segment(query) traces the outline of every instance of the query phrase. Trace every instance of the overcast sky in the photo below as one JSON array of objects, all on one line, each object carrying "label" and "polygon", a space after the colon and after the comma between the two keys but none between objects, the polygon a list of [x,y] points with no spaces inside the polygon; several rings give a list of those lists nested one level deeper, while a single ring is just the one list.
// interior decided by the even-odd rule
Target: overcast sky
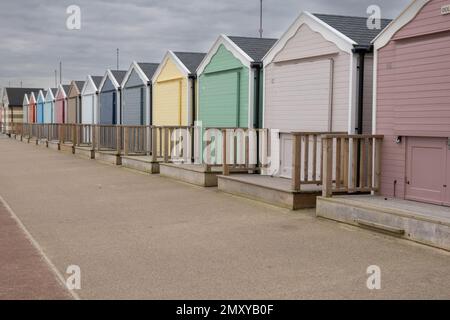
[{"label": "overcast sky", "polygon": [[[133,60],[141,62],[160,62],[166,50],[207,52],[219,34],[243,36],[258,36],[259,22],[259,0],[77,0],[20,0],[8,1],[2,0],[0,6],[0,86],[19,86],[22,80],[24,87],[54,87],[54,70],[58,68],[59,60],[63,60],[63,82],[67,83],[71,80],[84,80],[88,74],[102,76],[107,68],[116,68],[116,48],[120,48],[120,69],[127,69]],[[302,10],[318,13],[366,16],[367,7],[372,4],[379,5],[382,11],[383,18],[393,18],[403,10],[411,0],[264,0],[264,37],[279,37],[290,25]],[[74,4],[81,8],[81,30],[66,29],[67,7]]]}]

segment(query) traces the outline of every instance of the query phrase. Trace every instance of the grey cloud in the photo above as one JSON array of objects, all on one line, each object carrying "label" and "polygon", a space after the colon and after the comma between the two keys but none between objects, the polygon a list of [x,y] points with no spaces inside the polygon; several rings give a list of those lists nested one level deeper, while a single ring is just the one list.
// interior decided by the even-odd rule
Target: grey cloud
[{"label": "grey cloud", "polygon": [[[259,25],[259,0],[192,0],[188,1],[172,0],[69,0],[58,1],[54,0],[15,0],[17,1],[2,1],[0,15],[0,86],[17,85],[22,81],[25,86],[49,87],[54,85],[54,70],[58,67],[59,61],[63,61],[63,78],[66,83],[73,79],[84,80],[88,74],[103,75],[106,68],[115,68],[116,48],[121,50],[121,69],[127,69],[133,60],[148,62],[159,62],[167,49],[190,51],[207,51],[219,34],[250,36],[257,36]],[[338,1],[324,0],[264,0],[265,37],[279,37],[295,19],[301,10],[324,13],[364,16],[369,5],[376,4],[380,6],[384,17],[391,18],[396,16],[411,0],[342,0]],[[80,6],[82,17],[82,28],[78,31],[68,31],[65,26],[67,16],[66,9],[71,3]]]}]

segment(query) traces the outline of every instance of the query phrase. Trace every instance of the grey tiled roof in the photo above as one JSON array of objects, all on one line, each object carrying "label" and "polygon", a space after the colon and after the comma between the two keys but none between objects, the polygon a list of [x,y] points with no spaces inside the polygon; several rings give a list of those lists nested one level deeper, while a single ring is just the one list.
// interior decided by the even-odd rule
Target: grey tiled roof
[{"label": "grey tiled roof", "polygon": [[80,91],[81,91],[84,85],[85,81],[75,81],[75,83],[77,87],[79,90]]},{"label": "grey tiled roof", "polygon": [[111,70],[112,73],[116,80],[119,84],[119,86],[122,82],[127,72],[128,71],[122,70]]},{"label": "grey tiled roof", "polygon": [[68,95],[70,89],[70,85],[63,85],[63,88],[66,95]]},{"label": "grey tiled roof", "polygon": [[277,39],[261,38],[240,37],[234,36],[227,37],[232,41],[239,47],[249,56],[256,62],[261,62],[263,58],[272,47],[276,43]]},{"label": "grey tiled roof", "polygon": [[103,76],[91,76],[92,79],[96,87],[98,88],[101,83],[101,82],[103,78]]},{"label": "grey tiled roof", "polygon": [[38,94],[41,89],[39,88],[18,88],[9,87],[5,88],[5,93],[8,97],[9,105],[14,106],[21,106],[23,103],[23,101],[25,94],[30,94],[31,92],[35,92],[35,95]]},{"label": "grey tiled roof", "polygon": [[53,96],[55,96],[57,92],[58,89],[56,88],[51,88],[51,89]]},{"label": "grey tiled roof", "polygon": [[183,52],[182,52],[174,52],[174,53],[189,71],[191,74],[195,72],[198,67],[205,57],[206,53]]},{"label": "grey tiled roof", "polygon": [[361,46],[370,46],[371,42],[392,20],[386,19],[381,19],[381,29],[377,30],[377,29],[370,30],[367,26],[367,17],[355,17],[338,15],[318,14],[313,14],[318,18],[333,28],[337,30],[351,39]]},{"label": "grey tiled roof", "polygon": [[157,69],[159,65],[158,63],[141,63],[139,62],[138,64],[141,69],[147,77],[148,79],[152,79],[153,76]]}]

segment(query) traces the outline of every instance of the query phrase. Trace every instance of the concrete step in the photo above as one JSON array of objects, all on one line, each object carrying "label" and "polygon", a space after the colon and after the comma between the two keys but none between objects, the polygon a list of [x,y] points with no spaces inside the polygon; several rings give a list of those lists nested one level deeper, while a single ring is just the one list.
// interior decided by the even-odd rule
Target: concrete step
[{"label": "concrete step", "polygon": [[212,168],[209,172],[204,165],[178,164],[173,164],[161,163],[159,167],[161,176],[163,176],[177,180],[204,187],[216,187],[218,183],[217,176],[223,173],[217,168]]},{"label": "concrete step", "polygon": [[116,165],[120,165],[122,164],[121,157],[120,155],[117,155],[115,151],[95,151],[95,160],[106,163]]},{"label": "concrete step", "polygon": [[131,169],[151,174],[156,174],[160,173],[160,166],[159,162],[154,162],[152,161],[150,156],[122,156],[122,166]]},{"label": "concrete step", "polygon": [[435,208],[439,206],[422,204],[415,206],[404,200],[374,201],[374,196],[344,196],[329,198],[318,197],[317,202],[316,216],[329,219],[357,226],[410,240],[427,245],[450,251],[450,207],[448,217],[444,214]]},{"label": "concrete step", "polygon": [[311,208],[315,208],[316,204],[316,198],[322,193],[319,189],[308,185],[307,190],[299,191],[293,191],[290,186],[290,181],[280,178],[267,177],[255,174],[243,175],[218,176],[218,189],[223,192],[259,201],[280,207],[295,210]]}]

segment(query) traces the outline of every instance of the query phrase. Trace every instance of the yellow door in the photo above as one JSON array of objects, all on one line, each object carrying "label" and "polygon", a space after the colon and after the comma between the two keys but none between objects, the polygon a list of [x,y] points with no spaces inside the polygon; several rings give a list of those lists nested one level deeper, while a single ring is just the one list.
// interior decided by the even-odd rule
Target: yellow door
[{"label": "yellow door", "polygon": [[182,79],[177,79],[173,80],[167,81],[157,83],[156,93],[154,92],[155,97],[154,112],[154,120],[153,124],[157,126],[178,126],[183,124],[182,113],[182,99],[183,91],[182,86],[183,82]]}]

